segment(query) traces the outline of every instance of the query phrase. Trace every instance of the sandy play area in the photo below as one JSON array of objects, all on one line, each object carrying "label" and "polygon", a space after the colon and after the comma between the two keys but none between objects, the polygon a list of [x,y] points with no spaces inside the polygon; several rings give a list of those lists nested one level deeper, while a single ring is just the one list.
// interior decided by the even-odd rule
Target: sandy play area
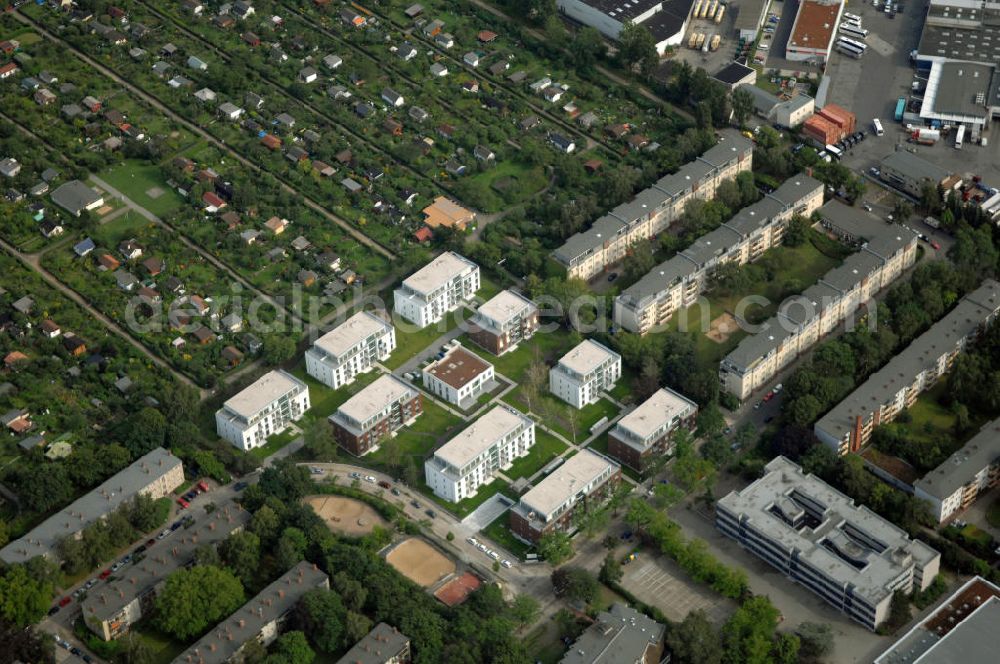
[{"label": "sandy play area", "polygon": [[727,312],[719,316],[712,321],[710,328],[706,335],[708,338],[717,343],[723,343],[738,329],[738,325],[734,316]]},{"label": "sandy play area", "polygon": [[410,538],[395,546],[386,556],[387,562],[408,578],[424,588],[429,587],[456,571],[456,564],[422,539]]},{"label": "sandy play area", "polygon": [[326,523],[330,530],[351,536],[358,536],[370,533],[375,525],[386,527],[386,522],[372,507],[361,501],[337,495],[317,495],[304,498],[305,504],[309,505]]}]

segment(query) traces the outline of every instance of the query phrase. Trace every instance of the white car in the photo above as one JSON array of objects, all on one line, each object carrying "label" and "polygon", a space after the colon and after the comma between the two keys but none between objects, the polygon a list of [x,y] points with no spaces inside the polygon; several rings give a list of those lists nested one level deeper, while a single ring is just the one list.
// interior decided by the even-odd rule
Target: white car
[{"label": "white car", "polygon": [[486,545],[482,543],[479,543],[476,545],[478,549],[486,553],[487,549]]},{"label": "white car", "polygon": [[496,552],[491,550],[488,555],[495,560],[499,560],[499,556]]},{"label": "white car", "polygon": [[377,479],[373,476],[368,475],[364,478],[367,482],[371,483],[375,483]]},{"label": "white car", "polygon": [[510,568],[513,566],[512,565],[511,561],[504,559],[506,560],[501,561],[501,565],[506,568]]},{"label": "white car", "polygon": [[780,383],[774,387],[773,390],[774,394],[780,393],[783,388],[783,385],[784,384]]}]

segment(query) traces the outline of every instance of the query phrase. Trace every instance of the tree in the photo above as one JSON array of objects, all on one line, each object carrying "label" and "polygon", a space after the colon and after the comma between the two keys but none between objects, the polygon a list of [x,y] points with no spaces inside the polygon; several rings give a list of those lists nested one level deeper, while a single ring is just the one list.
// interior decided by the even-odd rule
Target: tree
[{"label": "tree", "polygon": [[240,582],[230,571],[211,566],[197,566],[189,569],[178,570],[169,576],[163,589],[156,599],[155,622],[158,628],[182,641],[187,641],[231,614],[245,602],[243,587]]},{"label": "tree", "polygon": [[297,528],[291,527],[287,527],[283,532],[277,544],[276,557],[282,569],[290,569],[299,562],[304,560],[306,550],[308,542],[303,532]]},{"label": "tree", "polygon": [[352,611],[347,611],[344,622],[344,645],[348,646],[362,639],[372,628],[372,621],[363,614]]},{"label": "tree", "polygon": [[557,597],[564,598],[572,602],[579,602],[587,605],[596,598],[599,591],[599,585],[597,579],[588,571],[579,567],[566,566],[555,569],[551,575],[554,592]]},{"label": "tree", "polygon": [[125,419],[119,430],[121,435],[122,443],[133,458],[137,458],[164,444],[167,425],[166,417],[158,410],[150,407],[146,407]]},{"label": "tree", "polygon": [[684,620],[669,630],[666,639],[666,643],[673,657],[671,661],[677,664],[721,664],[723,651],[719,636],[703,610],[699,609],[688,613]]},{"label": "tree", "polygon": [[733,111],[733,117],[737,125],[743,127],[754,111],[754,101],[752,95],[741,87],[735,90],[731,95],[730,103]]},{"label": "tree", "polygon": [[774,635],[778,622],[779,613],[766,596],[757,595],[744,602],[722,628],[722,640],[725,651],[724,660],[727,664],[769,664],[773,661],[771,655]]},{"label": "tree", "polygon": [[791,219],[785,233],[783,241],[785,245],[793,247],[800,246],[806,242],[811,224],[809,219],[801,215],[796,214]]},{"label": "tree", "polygon": [[599,573],[599,580],[608,585],[617,584],[623,578],[623,571],[621,563],[613,553],[609,551],[606,555]]},{"label": "tree", "polygon": [[32,627],[27,628],[4,619],[0,619],[0,639],[4,661],[20,662],[30,662],[34,664],[55,664],[56,660],[54,654],[54,642],[51,636]]},{"label": "tree", "polygon": [[295,355],[296,349],[295,342],[292,336],[277,333],[265,336],[263,343],[263,350],[262,357],[267,364],[273,366],[279,365],[289,360]]},{"label": "tree", "polygon": [[332,586],[340,596],[345,606],[352,611],[361,611],[365,604],[367,598],[368,592],[367,588],[360,582],[352,578],[343,572],[339,572],[332,578]]},{"label": "tree", "polygon": [[519,625],[524,626],[532,624],[538,616],[540,611],[540,607],[538,601],[532,596],[525,594],[519,594],[515,596],[510,608],[511,616]]},{"label": "tree", "polygon": [[311,664],[315,658],[315,654],[309,646],[308,641],[304,633],[300,631],[290,631],[280,636],[271,647],[271,653],[265,661],[269,664]]},{"label": "tree", "polygon": [[537,547],[539,555],[548,562],[553,565],[557,565],[571,557],[573,553],[572,545],[568,534],[560,531],[552,531],[543,535],[538,542]]},{"label": "tree", "polygon": [[602,36],[595,28],[587,26],[580,29],[576,34],[574,38],[569,41],[568,48],[576,70],[583,72],[592,70],[598,59],[606,53],[606,47]]},{"label": "tree", "polygon": [[32,576],[25,565],[11,565],[0,577],[0,616],[3,620],[23,628],[39,621],[45,616],[53,597],[53,586],[49,580]]},{"label": "tree", "polygon": [[304,445],[313,460],[329,462],[335,461],[339,455],[339,448],[333,434],[333,430],[327,418],[314,418],[305,425],[303,433]]},{"label": "tree", "polygon": [[231,535],[219,545],[220,556],[226,566],[247,586],[253,585],[257,575],[260,562],[260,538],[252,532],[238,532]]},{"label": "tree", "polygon": [[272,543],[277,536],[280,526],[280,518],[273,508],[269,505],[263,505],[256,511],[251,519],[249,531],[257,535],[261,544],[268,546]]},{"label": "tree", "polygon": [[623,26],[619,34],[619,56],[624,67],[631,72],[637,69],[645,76],[649,76],[659,63],[659,57],[656,48],[656,43],[648,28],[628,20]]},{"label": "tree", "polygon": [[346,611],[340,598],[336,593],[321,589],[317,589],[306,593],[300,601],[295,612],[295,625],[300,629],[309,634],[314,644],[322,651],[328,653],[336,653],[341,649],[342,645],[346,615]]},{"label": "tree", "polygon": [[623,270],[627,279],[631,281],[635,281],[644,276],[655,267],[655,260],[652,243],[647,239],[643,238],[635,243],[630,248],[629,253],[624,262]]},{"label": "tree", "polygon": [[799,654],[803,659],[815,661],[823,659],[834,649],[834,639],[831,627],[827,623],[802,622],[794,632],[799,636],[800,642]]}]

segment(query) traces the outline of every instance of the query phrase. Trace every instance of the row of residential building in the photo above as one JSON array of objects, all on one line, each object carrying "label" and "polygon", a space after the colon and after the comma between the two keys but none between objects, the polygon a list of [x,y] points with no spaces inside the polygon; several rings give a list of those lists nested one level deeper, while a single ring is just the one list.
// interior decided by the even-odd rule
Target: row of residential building
[{"label": "row of residential building", "polygon": [[742,401],[766,384],[783,369],[844,321],[848,321],[880,291],[892,283],[917,259],[917,234],[900,226],[888,225],[872,216],[831,200],[819,210],[825,227],[847,239],[861,242],[860,249],[802,293],[785,301],[777,314],[761,326],[761,331],[745,338],[720,362],[719,375],[722,388]]},{"label": "row of residential building", "polygon": [[727,263],[745,264],[757,260],[769,249],[782,243],[787,225],[794,215],[809,216],[823,204],[823,183],[800,173],[787,181],[760,201],[740,211],[730,220],[698,239],[692,246],[656,267],[644,277],[621,293],[615,300],[613,317],[616,324],[632,332],[643,334],[668,322],[675,312],[695,303],[717,267]]},{"label": "row of residential building", "polygon": [[800,467],[781,456],[767,463],[765,475],[741,491],[735,491],[718,501],[716,508],[716,526],[722,533],[873,632],[888,617],[894,592],[923,591],[932,583],[940,568],[940,553],[918,540],[911,540],[903,530],[875,514],[814,476],[803,473]]},{"label": "row of residential building", "polygon": [[956,357],[1000,312],[1000,283],[988,278],[979,288],[963,297],[950,312],[870,377],[851,394],[815,423],[814,430],[819,440],[841,455],[857,451],[868,442],[875,427],[894,420],[900,413],[913,405],[920,393],[929,388],[950,369]]},{"label": "row of residential building", "polygon": [[676,173],[664,176],[658,182],[594,222],[590,228],[571,237],[552,256],[566,269],[568,276],[588,280],[624,259],[630,246],[643,239],[651,238],[665,230],[680,217],[689,201],[697,199],[707,200],[713,197],[718,185],[742,172],[752,170],[753,142],[736,132],[727,130],[721,133],[718,144],[693,161],[681,167]]}]

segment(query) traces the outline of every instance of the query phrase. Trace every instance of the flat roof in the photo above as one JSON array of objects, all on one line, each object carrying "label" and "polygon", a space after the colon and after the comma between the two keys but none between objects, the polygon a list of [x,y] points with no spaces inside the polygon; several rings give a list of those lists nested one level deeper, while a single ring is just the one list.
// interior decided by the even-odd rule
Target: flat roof
[{"label": "flat roof", "polygon": [[527,309],[537,309],[536,305],[529,299],[511,290],[503,290],[488,301],[479,306],[473,320],[477,321],[484,319],[496,325],[500,325]]},{"label": "flat roof", "polygon": [[490,369],[492,365],[473,353],[460,346],[454,346],[442,358],[425,367],[423,371],[431,375],[457,390],[463,387]]},{"label": "flat roof", "polygon": [[384,374],[340,406],[332,417],[342,414],[359,423],[363,423],[384,410],[389,404],[400,400],[415,392],[411,386],[390,374]]},{"label": "flat roof", "polygon": [[360,311],[352,316],[342,323],[316,340],[313,345],[332,356],[339,358],[351,351],[354,347],[363,342],[371,336],[391,329],[391,324],[383,319],[368,311]]},{"label": "flat roof", "polygon": [[815,424],[815,431],[821,431],[838,440],[843,439],[852,428],[855,418],[859,416],[864,420],[881,407],[890,397],[911,384],[918,374],[926,370],[944,353],[953,349],[959,340],[972,334],[1000,310],[1000,283],[988,278],[978,289],[962,298],[952,310],[892,359],[880,370],[871,376]]},{"label": "flat roof", "polygon": [[[726,84],[733,85],[741,81],[755,71],[754,69],[738,62],[734,61],[725,66],[712,77]],[[739,17],[736,22],[739,23]]]},{"label": "flat roof", "polygon": [[427,295],[454,279],[467,270],[478,268],[476,264],[468,259],[454,252],[449,251],[441,254],[402,282],[405,287],[417,293]]},{"label": "flat roof", "polygon": [[980,0],[931,0],[917,50],[921,59],[948,59],[979,62],[988,64],[1000,62],[1000,46],[995,37],[996,24],[1000,16],[1000,7],[995,2],[985,3]]},{"label": "flat roof", "polygon": [[900,173],[905,177],[913,181],[928,180],[938,184],[951,174],[948,170],[905,150],[900,150],[891,153],[884,158],[881,163],[883,169],[890,168]]},{"label": "flat roof", "polygon": [[657,6],[663,0],[578,0],[583,4],[603,13],[621,23],[631,20]]},{"label": "flat roof", "polygon": [[9,543],[0,550],[0,559],[9,564],[24,562],[36,556],[55,556],[58,543],[63,537],[76,533],[97,520],[111,513],[129,501],[155,481],[182,466],[181,460],[162,447],[157,447],[105,481],[94,489],[57,512],[20,538]]},{"label": "flat roof", "polygon": [[162,540],[158,540],[145,552],[145,556],[138,562],[120,569],[114,580],[100,584],[89,592],[81,607],[85,619],[105,621],[114,619],[129,603],[175,571],[193,560],[196,549],[203,545],[216,545],[232,533],[242,529],[250,520],[251,514],[237,503],[231,501],[218,506],[213,512],[197,518],[190,528],[180,528]]},{"label": "flat roof", "polygon": [[739,4],[736,8],[737,14],[735,25],[735,30],[754,30],[759,29],[765,7],[769,4],[770,0],[740,0]]},{"label": "flat roof", "polygon": [[651,435],[675,418],[683,417],[697,407],[693,401],[674,391],[667,388],[661,388],[640,405],[619,420],[616,425],[631,432],[640,438],[644,439]]},{"label": "flat roof", "polygon": [[224,403],[223,409],[246,419],[250,419],[273,402],[290,393],[309,389],[306,384],[291,374],[279,369],[270,371]]},{"label": "flat roof", "polygon": [[54,203],[75,214],[101,200],[102,196],[86,184],[78,180],[72,180],[59,186],[50,195]]},{"label": "flat roof", "polygon": [[617,358],[618,354],[599,343],[590,339],[586,339],[567,353],[558,361],[558,365],[581,375],[585,375],[599,366],[607,360]]},{"label": "flat roof", "polygon": [[997,613],[1000,605],[1000,587],[978,576],[970,579],[951,595],[940,602],[935,611],[893,643],[891,647],[876,659],[874,664],[953,664],[957,662],[974,663],[992,661],[1000,645],[1000,633],[996,629],[1000,619]]},{"label": "flat roof", "polygon": [[588,449],[584,449],[568,459],[555,470],[521,497],[520,502],[524,509],[548,516],[585,487],[603,474],[619,467],[616,463]]},{"label": "flat roof", "polygon": [[[863,506],[856,505],[853,500],[813,475],[803,473],[801,467],[780,455],[765,465],[766,474],[741,491],[734,491],[718,501],[719,505],[784,550],[796,552],[798,558],[842,586],[853,586],[853,591],[874,604],[892,594],[892,585],[912,562],[926,564],[938,556],[938,552],[918,540],[911,540],[905,531]],[[813,517],[795,527],[784,519],[794,520],[798,514]],[[860,569],[848,561],[848,556],[860,563]],[[837,548],[845,554],[836,553]]]},{"label": "flat roof", "polygon": [[398,653],[406,647],[410,640],[406,635],[402,633],[394,626],[382,622],[377,625],[363,638],[352,647],[344,656],[337,660],[337,664],[385,664],[390,657]]},{"label": "flat roof", "polygon": [[914,483],[914,488],[941,499],[947,498],[967,483],[978,473],[997,461],[1000,456],[1000,417],[984,425],[979,432],[964,445],[936,468]]},{"label": "flat roof", "polygon": [[842,0],[801,0],[792,30],[787,43],[791,47],[821,49],[827,49],[832,41],[838,26],[838,19],[842,6]]},{"label": "flat roof", "polygon": [[650,33],[656,42],[663,42],[673,37],[683,30],[688,19],[694,0],[662,0],[662,9],[641,23]]},{"label": "flat roof", "polygon": [[485,452],[500,439],[523,427],[533,425],[533,421],[513,408],[502,404],[498,405],[478,419],[435,451],[433,456],[459,470]]},{"label": "flat roof", "polygon": [[1000,100],[990,94],[993,85],[996,69],[993,64],[980,64],[968,62],[937,62],[932,65],[919,115],[924,118],[961,121],[965,119],[982,119],[989,113],[988,106],[1000,106]]},{"label": "flat roof", "polygon": [[666,626],[656,622],[647,616],[624,604],[616,602],[606,611],[600,613],[597,618],[577,639],[560,660],[560,664],[619,664],[627,662],[646,662],[645,653],[648,647],[662,647]]},{"label": "flat roof", "polygon": [[223,664],[230,661],[246,642],[257,637],[266,626],[289,612],[305,594],[312,590],[328,586],[328,576],[313,563],[302,561],[273,582],[238,610],[214,627],[193,645],[173,660],[173,664]]}]

